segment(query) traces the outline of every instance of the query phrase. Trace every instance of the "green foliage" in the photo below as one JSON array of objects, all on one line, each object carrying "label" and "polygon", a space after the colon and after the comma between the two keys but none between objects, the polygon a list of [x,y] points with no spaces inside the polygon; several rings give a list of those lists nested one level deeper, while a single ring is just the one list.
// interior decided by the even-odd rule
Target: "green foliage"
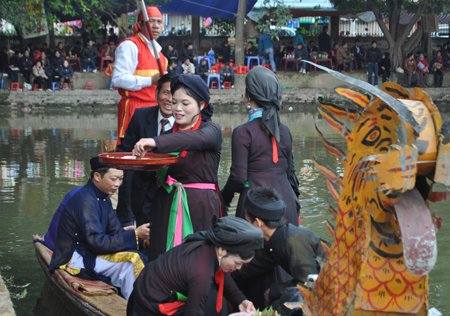
[{"label": "green foliage", "polygon": [[16,285],[14,281],[14,276],[11,276],[8,278],[1,276],[4,282],[10,293],[11,298],[18,300],[25,298],[27,294],[27,287],[32,283],[28,283],[24,285]]},{"label": "green foliage", "polygon": [[213,17],[212,20],[212,24],[211,28],[216,34],[221,35],[230,36],[234,35],[235,31],[235,20],[218,18]]},{"label": "green foliage", "polygon": [[[269,34],[273,40],[275,38],[279,41],[279,29],[287,25],[292,16],[290,13],[290,6],[286,6],[283,0],[276,0],[272,1],[268,0],[264,0],[263,6],[263,10],[267,13],[265,17],[258,20],[257,27],[258,31],[264,34]],[[274,3],[274,7],[269,7],[271,2]],[[272,12],[268,10],[273,9]]]},{"label": "green foliage", "polygon": [[[29,0],[0,0],[0,19],[3,19],[15,26],[16,29],[21,29],[26,23],[30,23],[34,26],[38,25],[40,20],[40,16],[34,15],[28,15],[28,8]],[[13,35],[15,34],[9,34],[8,36]]]}]

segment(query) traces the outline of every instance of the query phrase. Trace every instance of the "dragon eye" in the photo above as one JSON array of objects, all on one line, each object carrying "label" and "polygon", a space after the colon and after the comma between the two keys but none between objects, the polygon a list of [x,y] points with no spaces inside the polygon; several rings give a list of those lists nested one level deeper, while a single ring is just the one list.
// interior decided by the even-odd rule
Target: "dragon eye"
[{"label": "dragon eye", "polygon": [[367,146],[373,146],[377,143],[380,138],[381,134],[381,131],[379,127],[377,126],[375,126],[367,133],[361,143]]}]

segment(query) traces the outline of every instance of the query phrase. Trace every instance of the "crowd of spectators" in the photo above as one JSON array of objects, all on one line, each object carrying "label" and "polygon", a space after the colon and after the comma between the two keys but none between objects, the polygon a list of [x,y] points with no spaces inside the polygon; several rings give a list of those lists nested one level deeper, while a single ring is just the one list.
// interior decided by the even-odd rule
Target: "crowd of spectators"
[{"label": "crowd of spectators", "polygon": [[[8,42],[3,48],[0,53],[0,71],[5,75],[9,76],[13,83],[19,82],[19,72],[24,76],[24,82],[32,86],[37,84],[40,89],[52,89],[53,82],[57,82],[61,88],[63,82],[69,83],[73,91],[73,66],[82,67],[79,70],[84,72],[91,71],[95,73],[100,66],[102,57],[114,57],[115,51],[118,44],[118,36],[114,33],[114,29],[110,28],[106,43],[103,45],[97,42],[96,36],[91,26],[87,26],[85,32],[82,33],[82,41],[76,41],[74,46],[70,47],[65,47],[63,42],[59,42],[52,51],[46,43],[42,43],[41,47],[35,47],[34,43],[29,43],[21,49],[16,51],[12,50]],[[79,57],[81,65],[77,62]]]}]

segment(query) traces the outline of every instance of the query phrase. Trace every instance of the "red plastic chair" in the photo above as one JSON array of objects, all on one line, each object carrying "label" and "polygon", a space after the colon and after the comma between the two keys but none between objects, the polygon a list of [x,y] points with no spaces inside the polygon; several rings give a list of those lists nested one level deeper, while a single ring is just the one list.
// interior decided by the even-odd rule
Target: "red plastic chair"
[{"label": "red plastic chair", "polygon": [[231,83],[229,82],[224,82],[224,89],[231,89]]},{"label": "red plastic chair", "polygon": [[85,90],[94,90],[94,86],[93,82],[86,82],[85,86]]},{"label": "red plastic chair", "polygon": [[240,66],[237,71],[236,74],[247,74],[249,71],[249,67],[245,66]]},{"label": "red plastic chair", "polygon": [[237,73],[237,72],[239,68],[240,67],[235,67],[237,66],[233,67],[234,72]]},{"label": "red plastic chair", "polygon": [[68,88],[70,91],[71,87],[70,83],[66,82],[64,82],[61,88],[61,90],[64,90],[64,85],[68,84],[67,85]]},{"label": "red plastic chair", "polygon": [[34,84],[33,89],[33,91],[37,91],[39,89],[39,85],[38,84]]},{"label": "red plastic chair", "polygon": [[103,72],[103,65],[105,61],[114,62],[114,58],[112,57],[102,57],[101,60],[101,65],[100,72]]},{"label": "red plastic chair", "polygon": [[218,83],[217,81],[212,81],[211,84],[211,89],[218,89],[219,88]]},{"label": "red plastic chair", "polygon": [[270,65],[266,64],[264,64],[260,65],[270,70],[272,69]]},{"label": "red plastic chair", "polygon": [[11,89],[12,91],[16,91],[16,90],[20,89],[20,86],[18,82],[14,82],[12,83],[11,84]]},{"label": "red plastic chair", "polygon": [[218,72],[219,74],[220,70],[219,67],[216,65],[212,66],[211,67],[211,71],[212,73],[214,69],[215,70],[217,74]]}]

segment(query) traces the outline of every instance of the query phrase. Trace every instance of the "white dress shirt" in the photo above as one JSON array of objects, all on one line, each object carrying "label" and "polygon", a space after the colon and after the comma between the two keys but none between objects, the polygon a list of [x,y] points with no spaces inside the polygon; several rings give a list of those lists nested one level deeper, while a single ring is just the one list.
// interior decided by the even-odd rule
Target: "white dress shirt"
[{"label": "white dress shirt", "polygon": [[[125,40],[117,48],[115,52],[115,58],[113,75],[112,80],[113,85],[116,87],[131,91],[137,91],[152,85],[152,77],[146,77],[133,75],[138,65],[138,48],[136,44],[129,40]],[[141,33],[138,33],[146,42],[153,56],[153,47],[151,42]],[[162,50],[162,47],[156,42],[156,49],[158,53]]]},{"label": "white dress shirt", "polygon": [[[161,122],[164,118],[161,113],[161,110],[158,110],[158,126],[157,135],[159,136],[161,133],[162,128],[162,124]],[[165,131],[172,129],[175,121],[175,119],[172,115],[171,117],[167,118],[168,119],[168,123],[166,124]]]}]

